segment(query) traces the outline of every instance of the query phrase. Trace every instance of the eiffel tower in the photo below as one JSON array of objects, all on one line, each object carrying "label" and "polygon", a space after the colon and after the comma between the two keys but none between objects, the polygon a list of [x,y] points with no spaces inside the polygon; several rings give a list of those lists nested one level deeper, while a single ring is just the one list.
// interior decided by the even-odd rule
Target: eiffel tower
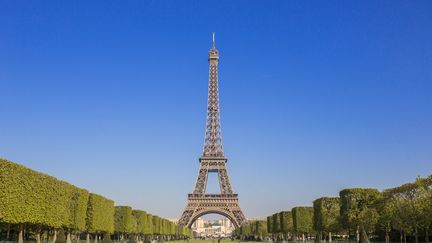
[{"label": "eiffel tower", "polygon": [[[218,84],[218,71],[219,53],[215,46],[214,32],[213,34],[212,48],[209,50],[208,59],[210,65],[208,91],[208,101],[206,121],[206,128],[203,153],[199,160],[200,166],[193,193],[188,195],[187,205],[178,223],[179,225],[191,227],[193,223],[197,218],[207,214],[214,213],[222,215],[228,218],[237,229],[246,219],[241,210],[238,200],[238,194],[234,193],[229,180],[227,169],[227,159],[224,155],[222,144],[222,139],[220,119],[219,97]],[[219,178],[220,194],[206,194],[206,189],[208,173],[217,173]]]}]

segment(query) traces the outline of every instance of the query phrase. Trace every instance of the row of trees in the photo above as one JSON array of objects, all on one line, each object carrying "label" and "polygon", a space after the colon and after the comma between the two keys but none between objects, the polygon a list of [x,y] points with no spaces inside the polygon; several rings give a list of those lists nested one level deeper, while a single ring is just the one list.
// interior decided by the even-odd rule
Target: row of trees
[{"label": "row of trees", "polygon": [[[429,234],[432,229],[432,176],[425,178],[418,178],[413,182],[382,191],[369,188],[354,188],[341,190],[338,197],[324,197],[314,200],[312,207],[296,207],[289,211],[279,212],[267,217],[266,221],[251,221],[244,224],[235,231],[235,235],[244,239],[261,239],[267,237],[275,238],[280,240],[314,238],[319,241],[326,239],[331,241],[335,234],[338,238],[347,237],[353,238],[360,242],[370,242],[370,237],[379,238],[387,242],[394,241],[407,242],[407,238],[418,243],[420,238],[425,242],[429,242]],[[263,230],[264,223],[268,227]]]},{"label": "row of trees", "polygon": [[124,240],[132,236],[135,241],[140,241],[147,240],[156,236],[161,237],[166,240],[188,238],[192,236],[192,231],[188,228],[179,226],[169,220],[153,215],[147,213],[141,210],[132,210],[132,208],[128,206],[117,206],[115,209],[115,217],[114,226],[117,240]]},{"label": "row of trees", "polygon": [[233,236],[238,238],[243,241],[247,241],[254,240],[261,241],[268,237],[269,236],[267,226],[268,228],[268,224],[267,221],[263,220],[249,220],[241,225],[241,226],[233,231]]},{"label": "row of trees", "polygon": [[23,242],[24,234],[29,235],[39,243],[42,238],[56,241],[59,230],[66,235],[66,241],[70,243],[73,238],[79,238],[85,236],[86,240],[110,239],[110,235],[114,233],[122,240],[132,236],[136,239],[142,239],[146,237],[163,237],[168,239],[175,238],[189,237],[192,233],[189,229],[178,226],[172,222],[154,215],[148,214],[144,211],[136,210],[126,206],[114,207],[114,201],[75,186],[47,175],[34,171],[23,166],[0,158],[0,236],[5,235],[8,240],[12,236],[10,232],[16,232],[19,243]]}]

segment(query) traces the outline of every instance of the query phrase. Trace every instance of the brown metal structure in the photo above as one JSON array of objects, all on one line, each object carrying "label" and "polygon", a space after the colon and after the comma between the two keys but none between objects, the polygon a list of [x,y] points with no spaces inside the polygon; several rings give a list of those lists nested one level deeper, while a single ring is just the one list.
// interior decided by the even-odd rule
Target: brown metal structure
[{"label": "brown metal structure", "polygon": [[[238,195],[233,192],[229,179],[227,169],[227,159],[224,155],[223,150],[220,117],[219,95],[218,84],[218,73],[219,53],[215,46],[214,33],[213,38],[212,47],[209,52],[208,59],[210,65],[208,91],[208,104],[206,120],[206,128],[203,153],[199,160],[200,166],[193,193],[188,195],[187,205],[178,223],[179,225],[191,227],[194,221],[199,217],[206,214],[214,213],[222,215],[226,217],[233,223],[236,228],[240,226],[246,219],[241,210],[238,200]],[[208,173],[217,173],[219,178],[220,194],[206,194],[206,189]]]}]

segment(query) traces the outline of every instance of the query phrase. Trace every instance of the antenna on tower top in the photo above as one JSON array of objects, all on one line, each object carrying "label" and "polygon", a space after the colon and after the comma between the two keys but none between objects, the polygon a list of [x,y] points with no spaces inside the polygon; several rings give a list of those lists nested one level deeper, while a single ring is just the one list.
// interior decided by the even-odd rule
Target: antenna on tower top
[{"label": "antenna on tower top", "polygon": [[212,32],[212,48],[215,48],[215,34],[216,33]]}]

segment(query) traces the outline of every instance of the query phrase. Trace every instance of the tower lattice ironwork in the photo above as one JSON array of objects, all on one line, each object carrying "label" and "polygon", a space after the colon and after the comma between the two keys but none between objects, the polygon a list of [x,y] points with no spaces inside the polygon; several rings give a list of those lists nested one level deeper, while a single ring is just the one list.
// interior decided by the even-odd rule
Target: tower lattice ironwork
[{"label": "tower lattice ironwork", "polygon": [[[199,159],[200,166],[193,193],[188,195],[187,205],[178,223],[180,225],[191,227],[192,223],[199,217],[203,215],[213,213],[220,214],[226,217],[233,223],[236,228],[240,226],[246,219],[239,205],[238,198],[238,194],[234,193],[229,180],[227,169],[227,159],[224,155],[222,143],[222,139],[220,115],[218,79],[218,74],[219,52],[215,46],[214,32],[213,34],[212,48],[209,50],[208,59],[210,66],[208,88],[208,100],[206,122],[206,129],[204,143],[204,147],[202,155]],[[206,186],[209,173],[217,173],[219,180],[220,190],[220,194],[206,194]]]}]

